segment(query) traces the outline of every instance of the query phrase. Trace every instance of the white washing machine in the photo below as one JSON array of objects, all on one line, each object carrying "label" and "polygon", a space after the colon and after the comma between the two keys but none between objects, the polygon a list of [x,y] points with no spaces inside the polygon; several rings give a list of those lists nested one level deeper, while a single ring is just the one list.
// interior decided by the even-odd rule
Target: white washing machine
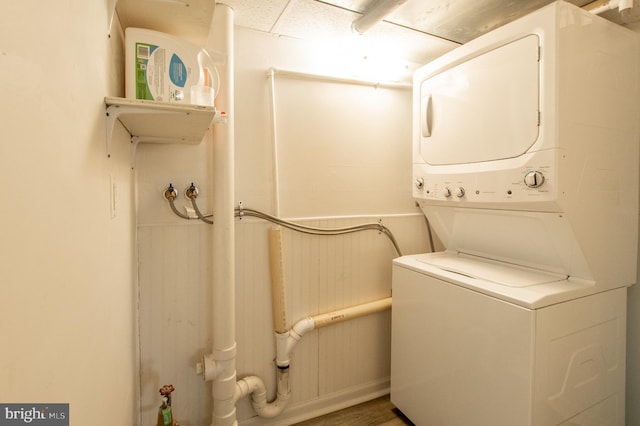
[{"label": "white washing machine", "polygon": [[442,252],[404,256],[393,261],[391,401],[416,424],[428,426],[624,425],[626,291],[636,280],[638,229],[639,62],[640,45],[637,34],[564,2],[556,2],[456,49],[417,71],[414,77],[413,194],[443,246]]},{"label": "white washing machine", "polygon": [[[429,254],[398,258],[393,265],[392,358],[391,400],[394,404],[417,425],[454,426],[599,425],[624,425],[625,343],[626,317],[626,288],[619,288],[534,309],[522,306],[505,299],[513,297],[517,291],[504,298],[479,292],[475,287],[479,282],[488,287],[505,285],[470,276],[478,265],[473,260],[468,266],[462,258],[459,266],[466,268],[465,274],[444,271],[429,263]],[[509,275],[515,285],[523,285],[519,270],[505,266],[500,269]],[[521,287],[527,293],[531,288]]]}]

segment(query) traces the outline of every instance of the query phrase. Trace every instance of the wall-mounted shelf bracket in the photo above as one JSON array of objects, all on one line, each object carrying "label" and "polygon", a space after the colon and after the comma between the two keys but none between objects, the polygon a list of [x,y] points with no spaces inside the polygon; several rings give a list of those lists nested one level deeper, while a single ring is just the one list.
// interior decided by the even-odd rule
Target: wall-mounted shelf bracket
[{"label": "wall-mounted shelf bracket", "polygon": [[110,157],[113,134],[116,121],[120,121],[131,136],[131,142],[135,144],[141,142],[199,144],[202,140],[207,130],[212,123],[226,121],[226,117],[223,113],[215,120],[217,114],[213,107],[128,99],[122,98],[106,97],[106,130],[107,156]]}]

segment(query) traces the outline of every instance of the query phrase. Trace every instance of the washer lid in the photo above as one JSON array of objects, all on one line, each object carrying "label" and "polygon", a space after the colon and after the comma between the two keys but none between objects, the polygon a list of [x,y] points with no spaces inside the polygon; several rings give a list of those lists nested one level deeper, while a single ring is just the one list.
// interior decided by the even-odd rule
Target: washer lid
[{"label": "washer lid", "polygon": [[416,260],[436,267],[443,270],[466,276],[471,278],[483,280],[510,287],[526,287],[565,280],[569,277],[568,276],[534,269],[513,264],[509,264],[489,259],[461,254],[454,254],[444,252],[426,257],[421,257]]}]

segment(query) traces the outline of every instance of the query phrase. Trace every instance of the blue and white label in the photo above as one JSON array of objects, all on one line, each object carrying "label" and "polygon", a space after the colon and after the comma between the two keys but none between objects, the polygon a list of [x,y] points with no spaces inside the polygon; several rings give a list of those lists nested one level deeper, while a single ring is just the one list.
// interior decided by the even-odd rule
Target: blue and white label
[{"label": "blue and white label", "polygon": [[184,87],[186,83],[187,79],[187,69],[184,64],[182,60],[175,54],[173,54],[170,60],[169,71],[169,76],[171,81],[175,86],[180,87]]}]

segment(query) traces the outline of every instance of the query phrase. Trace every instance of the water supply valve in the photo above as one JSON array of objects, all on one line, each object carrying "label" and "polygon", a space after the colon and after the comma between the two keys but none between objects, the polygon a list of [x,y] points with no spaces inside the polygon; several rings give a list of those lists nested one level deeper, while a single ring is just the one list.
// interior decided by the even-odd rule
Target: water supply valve
[{"label": "water supply valve", "polygon": [[187,189],[186,189],[184,194],[187,199],[192,200],[198,197],[199,192],[197,187],[192,183],[191,184]]},{"label": "water supply valve", "polygon": [[175,198],[178,196],[177,192],[171,183],[170,183],[166,190],[164,191],[163,196],[167,201],[171,201],[176,199]]}]

